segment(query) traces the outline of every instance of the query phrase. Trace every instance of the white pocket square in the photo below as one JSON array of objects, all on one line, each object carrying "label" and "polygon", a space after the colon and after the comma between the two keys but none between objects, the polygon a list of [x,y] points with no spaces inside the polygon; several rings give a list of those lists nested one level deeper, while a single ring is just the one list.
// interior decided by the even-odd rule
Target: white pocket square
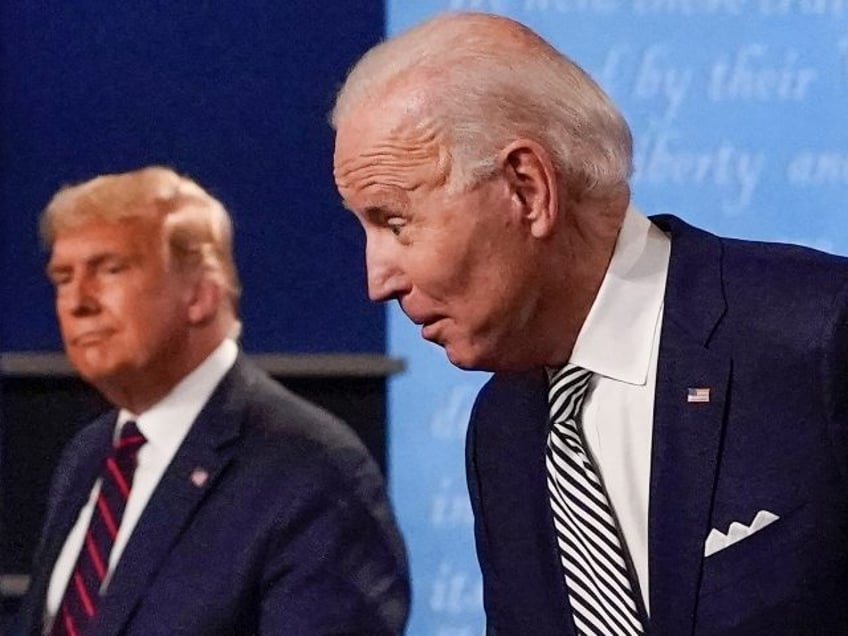
[{"label": "white pocket square", "polygon": [[726,534],[714,528],[710,532],[705,542],[704,549],[704,556],[708,557],[750,536],[779,519],[778,515],[766,510],[760,510],[755,516],[751,524],[747,526],[739,522],[735,522],[731,523]]}]

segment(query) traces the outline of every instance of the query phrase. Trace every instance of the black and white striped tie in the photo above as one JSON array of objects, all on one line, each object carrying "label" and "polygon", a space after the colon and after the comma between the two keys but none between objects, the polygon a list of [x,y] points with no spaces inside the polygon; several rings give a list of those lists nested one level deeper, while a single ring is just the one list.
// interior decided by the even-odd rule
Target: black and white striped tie
[{"label": "black and white striped tie", "polygon": [[556,372],[550,380],[549,401],[552,426],[548,439],[546,458],[548,485],[560,558],[563,567],[578,635],[623,636],[643,634],[643,630],[614,514],[597,470],[591,459],[578,424],[580,411],[592,372],[573,365],[567,365]]}]

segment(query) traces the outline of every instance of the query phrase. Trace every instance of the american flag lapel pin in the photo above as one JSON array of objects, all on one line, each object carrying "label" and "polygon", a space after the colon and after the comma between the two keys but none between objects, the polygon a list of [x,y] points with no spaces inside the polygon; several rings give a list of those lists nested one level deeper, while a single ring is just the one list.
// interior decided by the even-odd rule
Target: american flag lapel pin
[{"label": "american flag lapel pin", "polygon": [[201,467],[196,467],[192,472],[190,478],[191,482],[198,488],[202,487],[208,479],[209,475],[208,471]]},{"label": "american flag lapel pin", "polygon": [[689,387],[687,390],[687,403],[708,403],[710,400],[710,387]]}]

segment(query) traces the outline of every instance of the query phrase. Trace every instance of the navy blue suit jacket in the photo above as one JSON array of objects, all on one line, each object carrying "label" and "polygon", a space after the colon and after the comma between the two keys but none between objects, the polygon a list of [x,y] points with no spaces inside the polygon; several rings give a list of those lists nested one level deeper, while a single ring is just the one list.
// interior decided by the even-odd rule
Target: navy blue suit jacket
[{"label": "navy blue suit jacket", "polygon": [[[657,370],[649,501],[649,566],[650,634],[673,636],[723,634],[753,635],[848,634],[848,261],[799,247],[724,239],[692,228],[674,217],[651,219],[671,236],[671,256]],[[575,633],[558,556],[546,488],[544,454],[548,424],[545,372],[541,369],[519,374],[496,374],[480,393],[472,413],[467,444],[467,467],[489,634],[506,635],[561,636]],[[775,513],[781,518],[748,538],[705,558],[703,544],[712,527],[726,533],[732,521],[750,524],[759,509]],[[709,403],[687,403],[689,387],[710,387]]]},{"label": "navy blue suit jacket", "polygon": [[[335,418],[291,394],[240,356],[200,413],[148,503],[128,543],[101,604],[93,635],[152,635],[345,634],[401,634],[407,616],[409,592],[405,550],[389,509],[379,469],[353,433]],[[110,413],[86,428],[69,444],[56,471],[32,582],[13,634],[40,634],[46,590],[55,560],[90,491],[110,443],[116,413]],[[196,467],[208,471],[210,478],[200,487],[189,478]]]}]

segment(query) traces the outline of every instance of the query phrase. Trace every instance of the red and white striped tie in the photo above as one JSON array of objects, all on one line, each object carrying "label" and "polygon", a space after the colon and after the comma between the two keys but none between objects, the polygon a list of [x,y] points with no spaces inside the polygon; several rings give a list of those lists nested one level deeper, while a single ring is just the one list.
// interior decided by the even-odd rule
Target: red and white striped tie
[{"label": "red and white striped tie", "polygon": [[134,422],[130,421],[123,425],[120,436],[104,463],[99,493],[85,539],[52,627],[51,636],[85,636],[97,613],[103,582],[107,574],[110,554],[117,534],[132,485],[139,449],[146,441]]}]

